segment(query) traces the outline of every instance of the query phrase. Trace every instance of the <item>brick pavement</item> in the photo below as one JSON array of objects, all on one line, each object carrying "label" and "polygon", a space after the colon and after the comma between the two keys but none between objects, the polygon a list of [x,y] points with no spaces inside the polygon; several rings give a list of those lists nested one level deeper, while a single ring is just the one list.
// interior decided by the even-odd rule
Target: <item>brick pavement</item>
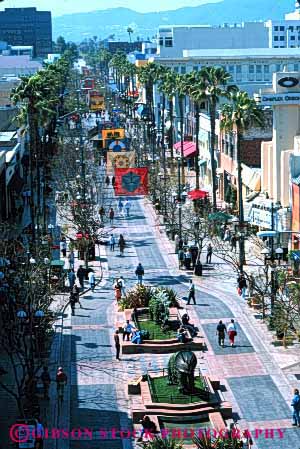
[{"label": "brick pavement", "polygon": [[[172,245],[156,224],[153,208],[144,200],[133,199],[132,217],[128,218],[118,217],[113,231],[115,235],[122,233],[127,241],[126,256],[121,258],[117,250],[113,253],[107,249],[108,264],[102,284],[82,298],[83,309],[77,309],[75,317],[67,316],[64,326],[63,344],[61,352],[63,365],[67,366],[71,387],[66,392],[64,407],[55,422],[73,427],[80,424],[89,426],[96,430],[99,426],[112,424],[126,428],[131,426],[130,415],[130,401],[140,401],[137,397],[127,398],[127,381],[149,370],[158,370],[167,366],[169,355],[155,355],[149,354],[122,356],[120,361],[115,361],[113,338],[113,324],[117,313],[113,296],[112,285],[114,277],[123,273],[127,288],[135,282],[134,270],[139,260],[145,267],[145,283],[174,286],[181,298],[186,296],[189,276],[177,269],[177,259]],[[284,444],[280,441],[278,447],[264,440],[258,441],[257,448],[262,449],[297,449],[300,444],[299,433],[291,428],[289,401],[292,387],[297,385],[297,381],[283,373],[277,362],[283,348],[272,348],[267,339],[264,327],[250,314],[246,304],[242,302],[229,282],[225,284],[207,279],[196,280],[198,306],[187,306],[192,319],[200,328],[200,334],[206,335],[209,348],[205,355],[198,353],[198,365],[205,373],[220,376],[223,386],[222,396],[233,403],[235,416],[240,418],[241,426],[253,428],[262,422],[265,428],[281,424],[286,430]],[[235,349],[218,347],[213,332],[220,317],[227,321],[234,316],[239,326],[239,346],[246,346],[246,352],[239,347]],[[130,449],[133,445],[130,440],[116,441],[109,439],[100,443],[93,441],[66,441],[59,449],[95,448]],[[295,361],[296,355],[294,349],[285,360],[286,365]],[[51,404],[55,409],[55,400]]]}]

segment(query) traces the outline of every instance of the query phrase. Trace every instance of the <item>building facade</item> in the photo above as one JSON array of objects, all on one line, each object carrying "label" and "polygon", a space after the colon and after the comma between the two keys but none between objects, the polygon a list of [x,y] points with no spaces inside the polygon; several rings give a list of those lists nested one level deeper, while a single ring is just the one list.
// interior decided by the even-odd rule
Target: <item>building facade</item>
[{"label": "building facade", "polygon": [[183,55],[183,50],[212,49],[226,49],[249,48],[267,48],[269,40],[269,33],[268,29],[263,22],[250,22],[248,23],[218,26],[160,26],[158,31],[157,42],[157,54],[163,58],[181,58]]},{"label": "building facade", "polygon": [[6,41],[9,45],[18,46],[34,46],[34,57],[43,57],[52,52],[52,27],[51,12],[47,11],[37,11],[36,8],[7,8],[3,11],[0,11],[0,40]]}]

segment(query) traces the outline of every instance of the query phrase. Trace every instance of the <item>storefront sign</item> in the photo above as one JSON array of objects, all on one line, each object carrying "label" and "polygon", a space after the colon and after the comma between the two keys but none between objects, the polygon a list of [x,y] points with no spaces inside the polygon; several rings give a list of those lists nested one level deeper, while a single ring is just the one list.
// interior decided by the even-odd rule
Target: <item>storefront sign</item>
[{"label": "storefront sign", "polygon": [[279,94],[266,94],[261,96],[260,103],[263,105],[269,106],[283,104],[294,104],[299,105],[300,103],[300,91],[299,93]]},{"label": "storefront sign", "polygon": [[[258,208],[253,205],[250,212],[249,216],[249,220],[251,224],[264,228],[268,229],[272,229],[272,211],[259,208]],[[278,215],[276,211],[273,211],[273,228],[278,231]]]},{"label": "storefront sign", "polygon": [[297,78],[293,77],[284,77],[278,80],[278,85],[282,86],[280,87],[291,88],[296,86],[299,84],[299,80]]}]

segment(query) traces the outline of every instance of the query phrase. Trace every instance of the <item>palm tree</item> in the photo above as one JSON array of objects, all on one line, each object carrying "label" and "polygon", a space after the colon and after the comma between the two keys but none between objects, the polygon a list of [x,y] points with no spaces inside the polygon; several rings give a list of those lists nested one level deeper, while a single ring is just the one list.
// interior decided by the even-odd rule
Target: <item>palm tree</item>
[{"label": "palm tree", "polygon": [[[239,214],[239,221],[241,226],[244,222],[243,195],[242,175],[241,144],[244,132],[251,126],[257,126],[262,127],[264,122],[263,111],[257,105],[254,99],[251,99],[245,91],[238,91],[231,95],[231,102],[224,105],[221,111],[221,129],[231,132],[236,131],[237,164],[238,180],[238,192]],[[243,239],[240,239],[240,271],[243,272],[244,256],[244,243]]]},{"label": "palm tree", "polygon": [[176,94],[176,85],[177,73],[170,69],[162,68],[158,74],[159,80],[159,89],[167,99],[169,104],[169,115],[170,121],[169,138],[169,142],[171,161],[173,161],[174,141],[174,106],[173,101]]},{"label": "palm tree", "polygon": [[194,103],[195,124],[196,144],[195,164],[196,180],[196,189],[199,189],[200,185],[200,181],[199,158],[199,140],[200,122],[199,124],[201,106],[206,99],[206,84],[204,76],[202,71],[197,72],[193,71],[187,75],[186,82],[187,80],[187,90],[188,94]]},{"label": "palm tree", "polygon": [[185,175],[184,168],[184,155],[183,151],[184,137],[184,100],[189,91],[189,87],[188,82],[189,79],[187,75],[183,75],[177,74],[176,80],[175,85],[176,83],[176,88],[178,99],[179,110],[180,118],[179,116],[180,124],[180,135],[181,147],[181,172],[182,170],[181,176],[183,184],[184,184]]},{"label": "palm tree", "polygon": [[167,438],[155,437],[155,438],[151,440],[144,443],[139,444],[141,448],[150,449],[184,449],[183,443],[173,438],[169,437]]},{"label": "palm tree", "polygon": [[223,68],[215,67],[205,67],[201,70],[203,78],[205,79],[205,96],[208,103],[210,122],[210,148],[211,170],[211,174],[213,209],[215,211],[217,206],[216,195],[216,174],[215,151],[215,134],[217,110],[217,106],[221,98],[228,98],[231,94],[237,90],[237,87],[232,85],[227,85],[231,78],[231,75]]},{"label": "palm tree", "polygon": [[131,34],[133,34],[133,29],[130,27],[128,27],[127,30],[127,32],[129,36],[130,44],[132,42],[131,38]]},{"label": "palm tree", "polygon": [[156,82],[160,79],[165,70],[166,69],[161,66],[152,62],[139,68],[137,72],[139,82],[145,87],[146,93],[146,102],[150,112],[149,118],[155,125],[155,118],[153,106],[153,87]]}]

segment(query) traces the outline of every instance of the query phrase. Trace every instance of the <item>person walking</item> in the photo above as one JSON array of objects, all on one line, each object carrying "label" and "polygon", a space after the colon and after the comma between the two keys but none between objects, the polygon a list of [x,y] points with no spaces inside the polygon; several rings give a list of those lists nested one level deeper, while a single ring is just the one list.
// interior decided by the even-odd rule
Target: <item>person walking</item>
[{"label": "person walking", "polygon": [[117,281],[118,285],[120,286],[122,295],[126,296],[125,295],[125,282],[123,276],[120,276]]},{"label": "person walking", "polygon": [[72,317],[73,316],[75,315],[75,308],[77,300],[76,296],[73,292],[73,290],[70,294],[70,298],[69,298],[71,310]]},{"label": "person walking", "polygon": [[84,289],[84,283],[85,273],[85,269],[81,266],[83,265],[80,265],[77,271],[77,277],[79,281],[81,289]]},{"label": "person walking", "polygon": [[61,368],[60,366],[57,371],[56,380],[57,388],[57,392],[59,398],[60,396],[63,400],[64,387],[66,386],[67,382],[67,376],[63,370],[62,366]]},{"label": "person walking", "polygon": [[70,252],[68,256],[69,269],[74,270],[75,256],[74,251],[72,250],[70,250]]},{"label": "person walking", "polygon": [[236,326],[234,320],[235,319],[231,319],[231,321],[227,327],[227,332],[229,339],[231,347],[234,347],[234,342],[235,338],[237,335],[237,331]]},{"label": "person walking", "polygon": [[113,234],[111,234],[109,241],[110,245],[110,249],[113,253],[114,252],[115,246],[115,238]]},{"label": "person walking", "polygon": [[235,235],[233,234],[231,237],[230,241],[231,247],[231,251],[236,253],[237,245],[237,239]]},{"label": "person walking", "polygon": [[242,272],[238,278],[238,291],[242,298],[245,299],[246,297],[247,286],[247,282],[245,277],[243,273]]},{"label": "person walking", "polygon": [[95,275],[93,271],[91,271],[88,273],[88,277],[91,291],[93,292],[95,288]]},{"label": "person walking", "polygon": [[119,214],[120,216],[123,212],[123,200],[122,202],[121,197],[118,202],[118,208]]},{"label": "person walking", "polygon": [[78,303],[81,309],[82,307],[80,300],[80,288],[75,284],[73,287],[72,291],[72,295],[73,295],[75,299],[75,303]]},{"label": "person walking", "polygon": [[109,215],[110,224],[113,225],[114,219],[114,212],[113,208],[110,208]]},{"label": "person walking", "polygon": [[106,178],[105,182],[107,187],[109,187],[110,183],[110,179],[109,176],[106,176]]},{"label": "person walking", "polygon": [[127,199],[124,206],[126,212],[126,216],[129,217],[130,213],[131,204],[129,200]]},{"label": "person walking", "polygon": [[186,270],[190,270],[191,268],[191,254],[189,250],[187,248],[184,253],[184,265],[186,269]]},{"label": "person walking", "polygon": [[125,240],[122,234],[121,233],[119,239],[118,244],[120,251],[120,256],[123,256],[124,254],[124,250],[126,245]]},{"label": "person walking", "polygon": [[116,359],[119,360],[120,360],[120,345],[119,330],[116,330],[114,334],[114,338],[116,353]]},{"label": "person walking", "polygon": [[218,342],[219,346],[220,346],[224,347],[225,337],[225,335],[227,332],[225,324],[220,320],[217,326],[216,331],[216,335],[218,335]]},{"label": "person walking", "polygon": [[178,257],[179,269],[181,269],[182,268],[184,264],[185,256],[183,249],[179,249],[178,253]]},{"label": "person walking", "polygon": [[207,247],[207,251],[206,264],[211,264],[211,260],[213,251],[213,248],[210,242]]},{"label": "person walking", "polygon": [[44,445],[44,441],[45,433],[43,423],[42,425],[41,420],[38,416],[38,418],[36,418],[35,435],[35,448],[38,449],[43,449]]},{"label": "person walking", "polygon": [[137,277],[138,282],[136,282],[140,285],[142,285],[144,273],[144,269],[141,263],[139,263],[136,269],[135,274]]},{"label": "person walking", "polygon": [[294,395],[292,400],[291,405],[293,409],[293,420],[292,425],[295,426],[299,426],[300,428],[300,398],[299,391],[298,389],[294,389]]},{"label": "person walking", "polygon": [[122,297],[122,286],[118,279],[116,277],[114,285],[115,297],[116,301],[119,301]]},{"label": "person walking", "polygon": [[114,188],[115,184],[115,175],[114,177],[113,175],[112,179],[111,183],[112,181],[112,185]]},{"label": "person walking", "polygon": [[43,370],[41,375],[41,379],[43,386],[44,399],[49,400],[49,388],[51,383],[51,379],[49,374],[48,367],[44,365]]},{"label": "person walking", "polygon": [[193,300],[194,305],[196,305],[195,294],[195,286],[191,278],[189,282],[188,298],[187,305],[190,305],[190,301]]},{"label": "person walking", "polygon": [[75,273],[73,269],[70,269],[68,273],[68,276],[69,286],[72,291],[72,289],[75,283],[76,277]]},{"label": "person walking", "polygon": [[65,239],[62,239],[60,243],[60,249],[62,253],[62,255],[65,259],[66,255],[67,248],[67,244],[65,240]]},{"label": "person walking", "polygon": [[101,223],[105,222],[104,221],[105,214],[105,210],[103,206],[101,206],[99,210],[99,214]]}]

